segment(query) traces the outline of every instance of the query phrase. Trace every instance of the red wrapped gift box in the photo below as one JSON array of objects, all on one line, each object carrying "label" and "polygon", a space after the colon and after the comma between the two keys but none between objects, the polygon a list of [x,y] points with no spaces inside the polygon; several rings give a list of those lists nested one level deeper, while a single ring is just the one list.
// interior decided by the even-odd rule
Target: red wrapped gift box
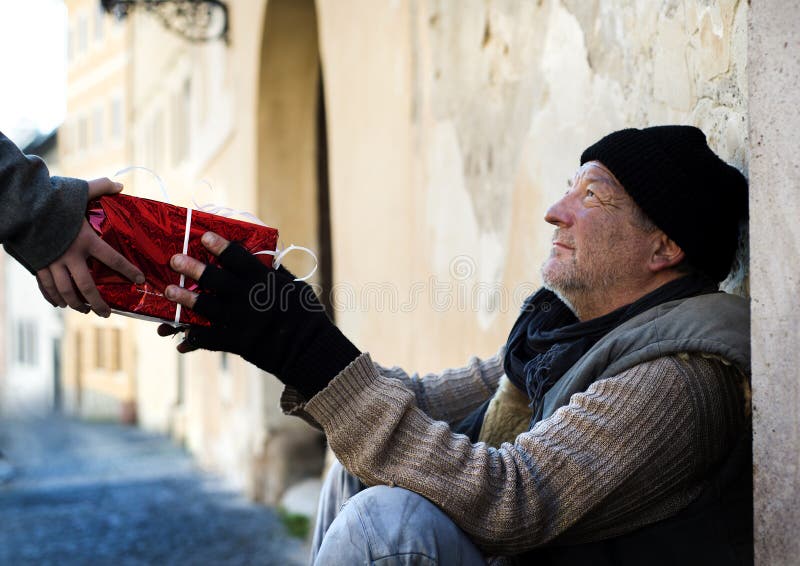
[{"label": "red wrapped gift box", "polygon": [[[101,238],[145,273],[146,282],[140,285],[135,284],[96,260],[90,259],[90,269],[100,294],[113,310],[141,318],[171,322],[175,322],[177,305],[164,297],[164,291],[169,284],[180,284],[180,275],[169,267],[170,258],[175,254],[183,252],[188,212],[185,208],[147,199],[118,194],[90,201],[87,212],[87,220]],[[276,250],[279,231],[272,228],[203,212],[191,210],[187,254],[206,264],[218,265],[218,261],[201,243],[201,235],[211,230],[231,241],[237,242],[251,252]],[[180,309],[179,323],[209,325],[208,321],[190,310]],[[199,293],[196,282],[186,278],[183,287]],[[268,266],[272,265],[273,255],[262,254],[256,257]]]}]

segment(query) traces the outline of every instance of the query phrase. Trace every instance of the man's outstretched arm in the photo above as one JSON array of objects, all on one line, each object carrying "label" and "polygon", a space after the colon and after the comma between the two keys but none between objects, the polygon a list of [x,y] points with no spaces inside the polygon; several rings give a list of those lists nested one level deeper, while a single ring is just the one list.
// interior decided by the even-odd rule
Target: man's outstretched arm
[{"label": "man's outstretched arm", "polygon": [[505,350],[504,346],[494,355],[487,358],[471,357],[466,366],[447,369],[438,373],[419,374],[415,372],[410,374],[398,366],[386,367],[376,363],[376,368],[381,375],[399,380],[415,394],[418,406],[432,418],[450,423],[456,422],[464,418],[494,394],[497,389],[500,379],[504,375],[503,362]]}]

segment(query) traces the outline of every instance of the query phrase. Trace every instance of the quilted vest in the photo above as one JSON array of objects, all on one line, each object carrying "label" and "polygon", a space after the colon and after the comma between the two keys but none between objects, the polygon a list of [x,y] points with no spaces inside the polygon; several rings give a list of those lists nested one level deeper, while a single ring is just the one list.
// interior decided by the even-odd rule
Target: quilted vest
[{"label": "quilted vest", "polygon": [[[516,558],[519,564],[554,565],[634,565],[749,564],[753,563],[752,544],[752,465],[751,434],[748,430],[708,482],[699,498],[675,516],[613,539],[572,546],[551,546],[537,549]],[[742,298],[723,293],[715,293],[665,303],[635,317],[615,329],[595,344],[545,395],[543,406],[535,421],[547,418],[567,403],[573,394],[585,391],[593,382],[616,375],[638,364],[664,356],[688,352],[704,353],[720,357],[736,366],[750,376],[750,346],[749,303]]]}]

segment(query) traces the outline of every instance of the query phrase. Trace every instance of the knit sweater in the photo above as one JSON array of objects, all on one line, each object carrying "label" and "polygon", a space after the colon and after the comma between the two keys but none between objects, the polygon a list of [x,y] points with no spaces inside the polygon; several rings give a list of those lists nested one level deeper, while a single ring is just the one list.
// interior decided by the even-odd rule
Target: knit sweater
[{"label": "knit sweater", "polygon": [[409,375],[398,368],[380,368],[365,352],[307,403],[289,389],[283,395],[284,410],[316,422],[325,430],[329,444],[344,466],[368,485],[398,485],[421,494],[439,506],[488,554],[513,555],[549,542],[580,543],[619,535],[675,514],[697,497],[709,472],[721,461],[746,426],[744,374],[719,359],[697,355],[677,355],[660,357],[594,383],[532,429],[497,448],[452,432],[448,424],[459,420],[492,395],[503,373],[501,354],[484,361],[474,357],[465,368],[425,376]]}]

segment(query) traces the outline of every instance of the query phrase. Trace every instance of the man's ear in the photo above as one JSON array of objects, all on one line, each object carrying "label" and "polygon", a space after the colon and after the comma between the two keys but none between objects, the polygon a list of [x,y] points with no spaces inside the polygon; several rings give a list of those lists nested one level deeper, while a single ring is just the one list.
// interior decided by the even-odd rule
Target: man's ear
[{"label": "man's ear", "polygon": [[682,262],[685,258],[685,254],[679,246],[662,231],[659,230],[653,243],[653,251],[648,263],[648,268],[654,273],[674,267]]}]

